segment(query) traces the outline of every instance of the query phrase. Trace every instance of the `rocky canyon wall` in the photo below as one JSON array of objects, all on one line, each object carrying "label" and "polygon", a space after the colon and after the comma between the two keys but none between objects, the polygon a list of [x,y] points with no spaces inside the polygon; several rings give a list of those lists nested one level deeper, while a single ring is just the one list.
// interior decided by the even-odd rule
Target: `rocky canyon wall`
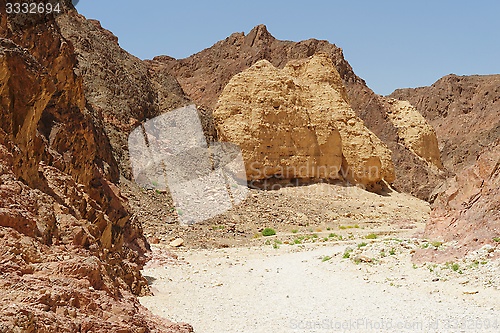
[{"label": "rocky canyon wall", "polygon": [[500,160],[499,140],[500,136],[500,75],[470,76],[449,75],[440,79],[431,86],[411,89],[398,89],[390,96],[398,99],[410,101],[417,109],[432,124],[436,131],[444,165],[450,170],[451,176],[432,193],[435,200],[431,217],[426,229],[426,237],[458,241],[457,254],[463,254],[486,243],[492,243],[494,237],[500,237],[500,218],[498,214],[500,201],[498,167]]},{"label": "rocky canyon wall", "polygon": [[[86,91],[73,44],[62,35],[54,16],[7,16],[3,10],[0,19],[0,239],[1,264],[0,291],[3,300],[0,306],[0,331],[36,332],[115,331],[170,332],[191,331],[189,325],[175,325],[155,317],[139,304],[135,296],[148,292],[147,282],[140,273],[148,248],[140,226],[131,217],[125,199],[116,185],[120,170],[104,127],[86,97]],[[68,2],[64,8],[72,15],[77,15]],[[5,8],[5,1],[0,1],[0,8]]]}]

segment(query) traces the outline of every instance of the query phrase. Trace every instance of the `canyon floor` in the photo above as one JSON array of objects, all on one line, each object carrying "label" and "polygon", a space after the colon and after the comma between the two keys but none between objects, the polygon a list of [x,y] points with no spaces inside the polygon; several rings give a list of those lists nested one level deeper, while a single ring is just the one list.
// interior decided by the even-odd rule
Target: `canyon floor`
[{"label": "canyon floor", "polygon": [[[500,328],[500,291],[499,262],[494,259],[500,251],[498,247],[488,245],[459,260],[443,262],[439,264],[414,260],[419,252],[429,251],[443,254],[455,244],[420,238],[429,214],[428,204],[408,195],[392,192],[382,195],[373,194],[356,187],[319,184],[311,186],[282,189],[273,193],[258,191],[251,194],[250,198],[272,195],[276,197],[267,205],[272,206],[288,202],[288,209],[292,212],[306,208],[315,211],[314,198],[322,202],[324,213],[335,207],[336,212],[352,211],[352,205],[358,206],[358,214],[311,220],[305,225],[291,224],[271,225],[277,232],[276,236],[258,237],[258,231],[270,224],[265,218],[255,218],[252,225],[247,219],[241,228],[255,232],[251,238],[229,231],[223,223],[205,227],[213,232],[194,240],[190,235],[192,226],[184,228],[185,245],[178,248],[171,248],[165,241],[153,246],[153,257],[143,271],[150,284],[153,295],[140,298],[140,302],[154,313],[174,321],[191,322],[196,332],[242,332],[249,333],[281,331],[295,332],[497,332]],[[293,198],[300,200],[302,205],[293,205]],[[301,196],[312,191],[317,195]],[[327,201],[321,193],[330,197]]]}]

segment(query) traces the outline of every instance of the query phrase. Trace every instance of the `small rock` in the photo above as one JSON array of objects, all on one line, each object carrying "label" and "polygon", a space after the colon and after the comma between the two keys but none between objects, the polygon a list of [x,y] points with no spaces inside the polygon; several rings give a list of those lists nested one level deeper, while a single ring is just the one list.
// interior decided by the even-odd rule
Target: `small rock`
[{"label": "small rock", "polygon": [[182,238],[177,238],[173,240],[168,244],[172,247],[179,247],[183,245],[184,241]]},{"label": "small rock", "polygon": [[464,290],[463,293],[464,294],[472,295],[473,294],[477,294],[479,291],[475,289],[466,289],[468,290]]},{"label": "small rock", "polygon": [[74,309],[69,309],[67,310],[69,315],[70,316],[73,318],[76,318],[77,316],[76,310]]},{"label": "small rock", "polygon": [[488,253],[490,253],[494,251],[494,249],[492,245],[488,244],[485,245],[481,248]]},{"label": "small rock", "polygon": [[61,306],[57,306],[56,311],[56,315],[59,316],[67,316],[68,314],[68,312],[66,308]]},{"label": "small rock", "polygon": [[368,257],[364,255],[359,255],[355,258],[357,259],[361,261],[361,262],[365,262],[367,263],[372,262],[372,258]]}]

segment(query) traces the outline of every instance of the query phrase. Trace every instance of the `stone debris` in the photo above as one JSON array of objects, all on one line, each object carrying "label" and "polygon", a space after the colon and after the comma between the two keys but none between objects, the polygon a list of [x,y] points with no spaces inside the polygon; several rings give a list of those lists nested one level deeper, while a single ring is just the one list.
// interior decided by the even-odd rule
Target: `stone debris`
[{"label": "stone debris", "polygon": [[177,238],[175,239],[169,243],[169,246],[174,247],[179,247],[183,245],[184,244],[184,240],[181,238]]}]

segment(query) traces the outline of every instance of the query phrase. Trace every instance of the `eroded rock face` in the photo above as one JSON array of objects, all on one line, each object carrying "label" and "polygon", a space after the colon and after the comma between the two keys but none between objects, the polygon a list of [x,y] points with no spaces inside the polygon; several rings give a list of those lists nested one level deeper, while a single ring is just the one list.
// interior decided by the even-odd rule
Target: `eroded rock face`
[{"label": "eroded rock face", "polygon": [[117,37],[102,27],[97,20],[89,20],[73,11],[58,17],[57,22],[63,36],[73,45],[75,54],[78,62],[77,69],[81,75],[85,96],[94,121],[102,127],[111,144],[111,150],[122,175],[131,179],[127,140],[128,134],[142,122],[189,103],[180,86],[174,77],[162,70],[150,71],[148,67],[143,61],[128,53],[119,46]]},{"label": "eroded rock face", "polygon": [[248,180],[260,180],[270,177],[290,179],[332,179],[345,178],[354,183],[361,184],[374,189],[384,180],[389,183],[394,180],[394,169],[391,158],[391,154],[383,142],[364,126],[363,122],[357,117],[347,101],[347,95],[339,74],[327,54],[318,54],[308,59],[291,61],[281,70],[264,60],[258,62],[247,70],[233,77],[221,95],[214,116],[220,140],[236,143],[241,147],[246,166]]},{"label": "eroded rock face", "polygon": [[392,99],[387,99],[387,114],[390,120],[398,131],[398,136],[404,145],[416,155],[435,167],[439,169],[443,169],[436,134],[434,129],[416,109],[407,101],[403,101]]},{"label": "eroded rock face", "polygon": [[131,220],[126,201],[115,184],[119,176],[119,170],[106,135],[87,104],[81,78],[76,72],[77,63],[72,44],[62,36],[54,18],[37,16],[26,19],[20,16],[10,17],[2,13],[0,19],[0,254],[0,292],[2,299],[0,306],[0,332],[59,332],[96,331],[187,332],[192,330],[189,326],[172,324],[154,317],[140,305],[134,295],[148,292],[147,282],[140,274],[148,247],[139,224]]},{"label": "eroded rock face", "polygon": [[485,243],[490,242],[499,235],[499,179],[498,175],[500,124],[500,75],[470,76],[447,75],[430,86],[412,89],[398,89],[390,96],[398,99],[410,101],[435,129],[444,166],[450,171],[451,175],[442,186],[435,190],[432,196],[436,198],[430,220],[427,226],[426,235],[433,238],[448,240],[456,240],[459,244],[454,255],[458,256]]},{"label": "eroded rock face", "polygon": [[454,174],[475,163],[478,154],[487,146],[500,137],[500,79],[500,75],[466,76],[449,75],[440,79],[431,86],[411,89],[398,89],[389,96],[397,99],[410,101],[436,130],[444,166]]},{"label": "eroded rock face", "polygon": [[427,224],[425,233],[428,238],[442,239],[446,241],[457,240],[458,254],[463,254],[470,250],[475,249],[486,243],[492,243],[494,237],[500,237],[500,141],[497,140],[489,147],[482,151],[473,165],[461,171],[455,176],[448,179],[441,187],[438,192],[437,198],[434,204],[430,222]]},{"label": "eroded rock face", "polygon": [[366,127],[370,130],[388,146],[392,153],[396,176],[393,185],[400,191],[410,193],[427,201],[431,192],[444,178],[432,168],[427,163],[405,146],[398,143],[398,130],[389,119],[387,115],[387,107],[384,98],[375,94],[362,79],[357,76],[349,64],[344,58],[342,49],[324,40],[311,39],[298,42],[276,40],[263,25],[258,25],[247,34],[241,33],[234,33],[227,38],[202,51],[187,58],[178,60],[167,56],[159,56],[148,62],[151,68],[155,71],[159,70],[168,72],[175,76],[188,96],[198,104],[203,105],[210,109],[214,108],[221,93],[226,85],[233,76],[248,68],[260,60],[267,60],[278,68],[283,68],[290,60],[305,59],[319,52],[327,53],[339,74],[346,89],[347,99],[357,116],[362,119]]}]

